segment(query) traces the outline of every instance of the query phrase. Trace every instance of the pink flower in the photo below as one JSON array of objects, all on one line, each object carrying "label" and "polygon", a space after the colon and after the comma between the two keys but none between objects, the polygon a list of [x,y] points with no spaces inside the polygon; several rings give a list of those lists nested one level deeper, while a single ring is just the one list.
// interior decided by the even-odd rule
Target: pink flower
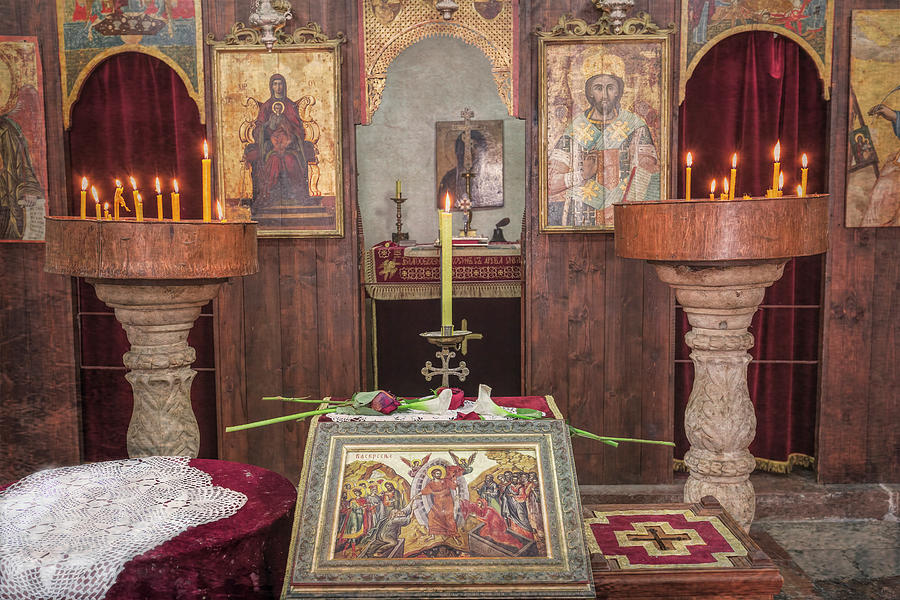
[{"label": "pink flower", "polygon": [[398,400],[394,395],[384,391],[379,391],[376,396],[372,400],[370,406],[372,409],[386,415],[393,413],[401,403]]}]

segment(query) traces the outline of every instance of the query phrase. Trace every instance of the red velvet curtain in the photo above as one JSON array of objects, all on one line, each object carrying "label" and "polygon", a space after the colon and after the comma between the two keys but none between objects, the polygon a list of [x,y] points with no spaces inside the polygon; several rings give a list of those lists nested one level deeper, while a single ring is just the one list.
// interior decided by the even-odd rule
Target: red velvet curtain
[{"label": "red velvet curtain", "polygon": [[[181,197],[181,214],[184,219],[201,219],[201,158],[205,130],[200,121],[198,107],[175,72],[161,61],[143,53],[121,53],[99,64],[85,83],[73,110],[69,141],[71,169],[70,214],[77,216],[81,177],[86,176],[99,193],[101,202],[112,202],[116,178],[123,182],[131,210],[129,177],[134,177],[143,196],[145,218],[156,218],[155,179],[158,175],[164,196],[164,215],[171,219],[170,195],[173,178],[177,178]],[[80,279],[78,287],[84,460],[95,461],[127,457],[125,438],[132,411],[132,390],[124,376],[122,357],[129,347],[124,331],[107,306],[95,296],[93,288]],[[200,458],[217,457],[214,368],[211,305],[205,307],[188,340],[198,353],[193,368],[198,371],[192,387],[192,402],[201,430]],[[93,214],[93,203],[88,193],[88,214]]]},{"label": "red velvet curtain", "polygon": [[[781,167],[785,174],[785,194],[793,194],[800,181],[801,154],[806,153],[810,162],[808,186],[809,193],[824,193],[828,161],[827,104],[822,97],[822,84],[812,59],[796,44],[784,37],[767,32],[749,32],[730,37],[717,44],[701,61],[686,87],[685,100],[681,108],[679,157],[682,167],[687,151],[693,152],[693,197],[708,196],[710,179],[717,178],[719,191],[723,177],[729,176],[732,153],[738,152],[736,194],[764,195],[772,180],[773,147],[778,139],[781,143]],[[814,455],[822,265],[822,256],[795,258],[786,265],[783,278],[768,290],[761,309],[755,314],[750,330],[757,340],[750,352],[754,360],[748,368],[748,381],[758,420],[757,435],[749,450],[758,458],[785,462],[792,453]],[[693,369],[683,335],[689,328],[686,317],[679,308],[676,321],[676,457],[682,457],[689,446],[684,432],[683,417],[693,381]],[[684,171],[680,169],[679,191],[684,190]]]}]

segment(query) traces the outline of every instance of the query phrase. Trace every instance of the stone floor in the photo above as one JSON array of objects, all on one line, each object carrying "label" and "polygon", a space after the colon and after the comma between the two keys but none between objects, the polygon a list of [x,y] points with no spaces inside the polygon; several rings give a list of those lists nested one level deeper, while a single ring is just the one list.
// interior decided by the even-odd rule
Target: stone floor
[{"label": "stone floor", "polygon": [[[823,485],[816,483],[814,472],[804,469],[796,469],[790,476],[755,473],[751,476],[757,495],[756,518],[750,532],[751,536],[778,566],[786,582],[776,600],[820,599],[825,600],[900,600],[900,484]],[[637,503],[680,502],[684,477],[679,473],[672,485],[581,486],[583,503]]]}]

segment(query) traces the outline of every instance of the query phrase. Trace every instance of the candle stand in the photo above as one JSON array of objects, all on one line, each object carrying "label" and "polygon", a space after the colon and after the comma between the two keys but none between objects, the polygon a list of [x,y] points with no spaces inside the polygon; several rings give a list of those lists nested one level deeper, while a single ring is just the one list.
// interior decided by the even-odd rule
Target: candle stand
[{"label": "candle stand", "polygon": [[134,408],[127,435],[128,456],[176,455],[197,456],[200,442],[199,428],[191,406],[190,390],[196,372],[190,368],[196,357],[195,350],[187,344],[187,337],[203,306],[216,296],[221,286],[230,277],[248,275],[257,271],[256,223],[228,223],[188,221],[111,221],[83,220],[76,217],[47,217],[46,222],[46,247],[45,268],[47,272],[82,277],[95,288],[98,297],[114,310],[128,337],[131,346],[122,359],[129,371],[125,376],[133,388]]},{"label": "candle stand", "polygon": [[439,369],[433,366],[431,361],[427,361],[421,371],[426,381],[430,381],[434,375],[442,375],[442,387],[449,387],[449,376],[456,376],[462,383],[470,373],[465,361],[461,361],[457,367],[450,368],[450,360],[455,357],[462,343],[472,332],[465,330],[454,330],[446,334],[440,331],[419,333],[428,342],[441,348],[435,355],[441,360],[442,365]]},{"label": "candle stand", "polygon": [[390,198],[396,205],[396,223],[397,231],[392,234],[392,241],[396,243],[409,240],[409,236],[408,232],[402,232],[402,221],[401,204],[408,199],[403,197],[401,192],[395,197]]},{"label": "candle stand", "polygon": [[685,502],[699,502],[703,496],[713,495],[745,530],[749,530],[755,511],[755,493],[749,477],[756,463],[748,448],[756,434],[756,418],[747,383],[747,368],[754,339],[748,328],[767,288],[781,277],[785,264],[791,257],[819,254],[827,249],[828,195],[802,197],[758,198],[726,201],[682,200],[624,203],[614,205],[616,255],[623,257],[649,260],[661,280],[673,287],[692,328],[684,338],[690,348],[695,377],[684,420],[690,447],[684,458],[690,473],[684,489]]}]

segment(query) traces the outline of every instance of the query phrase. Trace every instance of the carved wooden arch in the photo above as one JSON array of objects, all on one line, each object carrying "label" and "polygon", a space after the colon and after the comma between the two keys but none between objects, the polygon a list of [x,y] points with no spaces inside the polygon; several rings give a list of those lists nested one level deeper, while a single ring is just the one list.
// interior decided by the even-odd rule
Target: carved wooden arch
[{"label": "carved wooden arch", "polygon": [[439,21],[433,7],[425,3],[407,3],[390,22],[379,22],[369,9],[361,3],[362,43],[360,47],[363,84],[361,124],[369,124],[381,101],[388,67],[401,52],[419,41],[436,36],[446,36],[456,38],[479,49],[490,60],[492,73],[500,98],[506,106],[509,115],[516,116],[518,111],[518,70],[512,66],[517,62],[517,46],[518,0],[505,0],[500,13],[488,19],[476,10],[473,0],[461,0],[459,10],[452,21]]},{"label": "carved wooden arch", "polygon": [[128,52],[142,53],[158,59],[174,70],[184,84],[188,94],[194,101],[198,108],[201,124],[205,123],[204,95],[195,88],[189,76],[180,65],[169,56],[155,48],[150,46],[143,46],[134,44],[111,48],[93,57],[79,73],[73,85],[71,93],[64,97],[63,104],[64,129],[69,129],[71,125],[71,116],[73,107],[79,98],[82,87],[97,66],[112,56]]},{"label": "carved wooden arch", "polygon": [[830,100],[831,72],[833,36],[833,20],[834,2],[828,1],[825,20],[825,40],[824,55],[819,52],[805,39],[795,32],[783,26],[764,23],[755,23],[737,26],[724,31],[707,41],[688,61],[687,52],[687,36],[690,35],[688,24],[689,16],[686,1],[682,13],[680,58],[681,70],[679,81],[679,89],[678,104],[684,102],[686,85],[702,58],[719,42],[733,35],[749,31],[767,31],[782,35],[798,44],[813,60],[823,84],[823,95],[825,100]]}]

